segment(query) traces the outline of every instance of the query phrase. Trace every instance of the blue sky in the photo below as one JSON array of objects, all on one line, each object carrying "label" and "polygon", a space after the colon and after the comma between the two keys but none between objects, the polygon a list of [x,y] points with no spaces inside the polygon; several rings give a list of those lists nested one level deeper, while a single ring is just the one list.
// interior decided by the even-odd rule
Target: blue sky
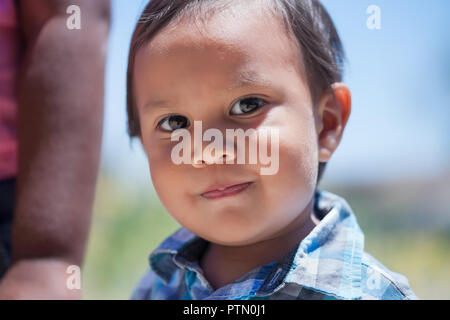
[{"label": "blue sky", "polygon": [[[450,52],[450,1],[442,0],[421,1],[417,0],[322,0],[334,21],[343,42],[347,55],[348,63],[345,70],[344,81],[352,90],[352,112],[341,143],[328,165],[323,181],[333,183],[349,183],[372,182],[410,177],[426,177],[438,174],[444,167],[449,168],[450,150]],[[102,168],[122,180],[130,182],[150,183],[149,169],[145,156],[137,140],[130,144],[126,131],[125,83],[129,41],[139,14],[145,6],[147,0],[113,0],[113,15],[108,52],[105,95],[105,118],[102,154]],[[381,10],[381,30],[369,30],[366,26],[367,15],[366,10],[369,5],[378,5]]]}]

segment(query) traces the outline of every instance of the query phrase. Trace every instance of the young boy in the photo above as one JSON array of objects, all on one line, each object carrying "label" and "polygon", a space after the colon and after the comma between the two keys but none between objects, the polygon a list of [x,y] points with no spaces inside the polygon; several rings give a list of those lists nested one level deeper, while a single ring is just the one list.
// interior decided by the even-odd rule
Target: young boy
[{"label": "young boy", "polygon": [[[326,163],[338,146],[350,113],[351,98],[349,89],[342,83],[343,48],[332,21],[319,1],[311,0],[196,0],[152,0],[145,9],[132,38],[129,60],[127,86],[128,91],[127,104],[130,137],[138,136],[148,156],[151,177],[157,193],[167,210],[183,227],[164,241],[150,256],[150,269],[133,293],[133,299],[416,299],[406,278],[387,269],[363,250],[364,237],[347,202],[338,196],[316,188]],[[237,153],[247,151],[244,145],[226,137],[225,151],[207,152],[202,143],[190,143],[189,132],[196,137],[202,129],[215,130],[215,143],[230,130],[242,130],[259,134],[267,130],[278,134],[271,136],[269,147],[277,163],[275,173],[262,175],[263,163],[247,161],[235,163]],[[174,138],[174,132],[182,132],[188,149],[182,152],[192,163],[173,161],[179,149],[179,138]],[[259,138],[260,156],[263,140]]]}]

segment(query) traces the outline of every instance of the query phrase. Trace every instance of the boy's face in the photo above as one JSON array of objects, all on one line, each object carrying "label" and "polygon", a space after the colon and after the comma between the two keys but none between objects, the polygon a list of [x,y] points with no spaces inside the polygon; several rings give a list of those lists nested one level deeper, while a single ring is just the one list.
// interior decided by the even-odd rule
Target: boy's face
[{"label": "boy's face", "polygon": [[[141,140],[149,161],[150,171],[154,187],[167,210],[179,223],[199,236],[212,242],[227,245],[244,245],[276,237],[306,218],[301,214],[311,203],[315,187],[319,158],[319,151],[317,127],[322,127],[321,120],[314,115],[313,105],[297,43],[287,36],[281,21],[263,12],[257,13],[254,8],[247,7],[219,13],[208,19],[206,27],[187,21],[165,28],[146,46],[137,52],[134,70],[134,90],[141,128]],[[275,175],[261,175],[261,164],[219,164],[208,162],[202,165],[182,164],[177,166],[171,159],[172,148],[180,142],[171,140],[171,131],[166,131],[168,120],[162,129],[156,125],[169,115],[179,115],[175,126],[183,127],[187,118],[190,124],[188,129],[194,137],[194,121],[202,121],[202,130],[218,128],[226,138],[226,129],[279,130],[279,169]],[[215,185],[226,185],[252,182],[246,189],[235,195],[212,199],[201,195]],[[237,101],[250,97],[259,98],[264,104],[257,109],[246,114]],[[251,77],[255,79],[255,83],[238,83]],[[149,101],[163,101],[167,104],[149,104]],[[211,142],[203,142],[203,149]]]}]

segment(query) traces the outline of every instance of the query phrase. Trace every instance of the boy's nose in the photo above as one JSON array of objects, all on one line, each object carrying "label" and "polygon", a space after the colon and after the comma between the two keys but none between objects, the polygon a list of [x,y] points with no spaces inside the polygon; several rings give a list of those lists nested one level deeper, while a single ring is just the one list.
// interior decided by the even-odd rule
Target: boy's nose
[{"label": "boy's nose", "polygon": [[215,148],[211,151],[211,146],[209,147],[207,146],[213,142],[205,142],[201,144],[201,148],[194,148],[194,152],[192,164],[195,168],[201,168],[213,164],[227,164],[235,163],[236,155],[234,149],[234,145],[229,142],[224,141],[222,147],[223,148]]}]

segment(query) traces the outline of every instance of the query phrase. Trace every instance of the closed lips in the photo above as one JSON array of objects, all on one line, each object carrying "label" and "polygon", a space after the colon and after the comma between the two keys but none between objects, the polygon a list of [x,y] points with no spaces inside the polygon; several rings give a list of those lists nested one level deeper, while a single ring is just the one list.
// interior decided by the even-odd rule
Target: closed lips
[{"label": "closed lips", "polygon": [[246,183],[234,184],[226,186],[218,186],[210,188],[209,189],[209,190],[201,194],[203,197],[208,198],[216,198],[236,194],[242,191],[248,187],[252,182],[244,182]]}]

